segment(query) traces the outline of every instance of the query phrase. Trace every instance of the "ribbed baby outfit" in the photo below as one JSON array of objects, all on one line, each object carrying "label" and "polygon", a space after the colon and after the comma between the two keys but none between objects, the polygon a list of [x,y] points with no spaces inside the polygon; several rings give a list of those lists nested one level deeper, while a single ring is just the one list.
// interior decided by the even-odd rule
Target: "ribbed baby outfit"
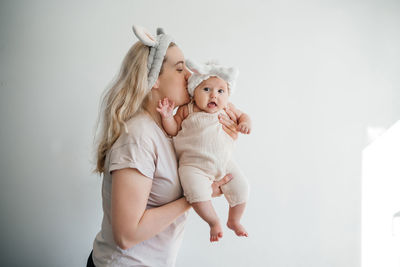
[{"label": "ribbed baby outfit", "polygon": [[231,207],[246,202],[248,197],[248,185],[246,179],[231,159],[234,147],[234,140],[223,130],[218,118],[219,113],[226,113],[222,110],[215,113],[197,112],[193,112],[193,103],[188,103],[189,115],[184,119],[181,125],[182,128],[174,139],[174,144],[179,162],[179,166],[178,170],[185,197],[190,203],[211,200],[212,189],[211,185],[214,181],[222,179],[226,174],[230,173],[235,177],[221,188]]}]

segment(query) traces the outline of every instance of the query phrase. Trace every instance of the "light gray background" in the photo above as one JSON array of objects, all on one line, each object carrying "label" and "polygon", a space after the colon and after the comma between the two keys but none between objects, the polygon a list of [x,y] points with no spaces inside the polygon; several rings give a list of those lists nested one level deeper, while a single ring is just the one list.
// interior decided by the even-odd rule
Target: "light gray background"
[{"label": "light gray background", "polygon": [[[361,154],[368,141],[367,127],[389,128],[400,116],[400,5],[398,1],[295,1],[217,1],[2,1],[0,5],[0,176],[0,262],[2,266],[83,266],[91,249],[93,240],[100,227],[102,215],[100,190],[101,178],[93,174],[92,143],[100,96],[117,72],[125,53],[136,40],[130,28],[134,22],[154,31],[158,25],[173,35],[187,57],[202,61],[214,58],[225,64],[237,66],[240,70],[237,92],[230,100],[250,115],[254,122],[253,134],[238,138],[236,156],[252,187],[251,197],[243,222],[251,235],[248,239],[238,238],[226,228],[224,239],[215,245],[208,242],[208,227],[192,211],[187,226],[184,242],[177,261],[177,267],[190,266],[356,267],[360,265],[360,225]],[[214,202],[223,221],[227,216],[227,205],[222,197]]]}]

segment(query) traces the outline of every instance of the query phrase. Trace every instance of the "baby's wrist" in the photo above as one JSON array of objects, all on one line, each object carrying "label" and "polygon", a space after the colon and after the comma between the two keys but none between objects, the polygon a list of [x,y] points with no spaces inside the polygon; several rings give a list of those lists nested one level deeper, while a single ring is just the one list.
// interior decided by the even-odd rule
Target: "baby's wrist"
[{"label": "baby's wrist", "polygon": [[167,121],[171,119],[173,119],[173,115],[172,114],[170,115],[166,115],[168,116],[162,115],[162,119]]}]

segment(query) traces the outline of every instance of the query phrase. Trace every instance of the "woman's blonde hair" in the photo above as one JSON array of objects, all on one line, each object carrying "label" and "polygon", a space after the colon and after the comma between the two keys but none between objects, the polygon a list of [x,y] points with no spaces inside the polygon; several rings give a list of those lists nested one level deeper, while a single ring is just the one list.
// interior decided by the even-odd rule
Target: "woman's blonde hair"
[{"label": "woman's blonde hair", "polygon": [[[151,97],[150,90],[148,90],[148,81],[147,77],[148,73],[147,67],[148,57],[150,51],[149,47],[137,41],[130,49],[124,59],[119,73],[116,79],[110,87],[105,93],[102,98],[101,108],[97,125],[99,132],[97,135],[97,164],[94,172],[103,173],[105,164],[106,154],[121,134],[123,130],[127,132],[127,127],[126,122],[145,107]],[[176,44],[171,43],[170,47]],[[161,75],[163,67],[160,72]]]}]

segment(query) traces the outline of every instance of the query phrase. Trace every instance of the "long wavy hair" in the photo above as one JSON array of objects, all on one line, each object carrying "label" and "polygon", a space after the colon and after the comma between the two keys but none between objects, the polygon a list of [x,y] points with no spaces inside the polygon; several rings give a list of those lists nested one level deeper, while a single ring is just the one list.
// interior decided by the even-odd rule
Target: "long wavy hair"
[{"label": "long wavy hair", "polygon": [[[151,49],[140,42],[136,42],[130,49],[124,59],[119,73],[115,80],[107,90],[103,94],[96,130],[97,162],[95,172],[104,173],[106,155],[112,146],[122,133],[122,131],[128,132],[126,122],[137,113],[142,111],[151,98],[150,90],[148,90],[148,80],[147,78],[148,72],[147,68],[148,56]],[[171,42],[170,47],[176,45]],[[162,66],[160,73],[161,74],[163,68]]]}]

